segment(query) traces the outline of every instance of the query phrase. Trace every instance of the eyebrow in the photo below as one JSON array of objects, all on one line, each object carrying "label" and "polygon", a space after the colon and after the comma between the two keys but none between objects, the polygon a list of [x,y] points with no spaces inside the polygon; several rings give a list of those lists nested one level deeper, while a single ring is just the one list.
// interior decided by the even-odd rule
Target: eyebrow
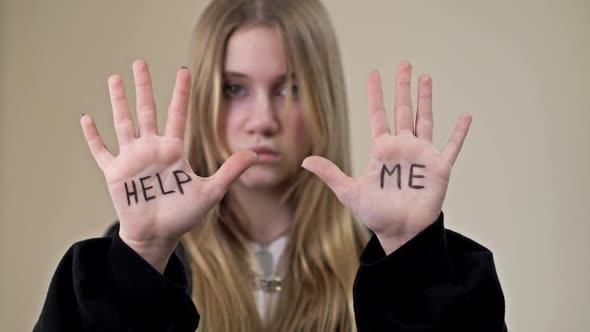
[{"label": "eyebrow", "polygon": [[232,77],[243,78],[247,78],[248,76],[242,73],[237,72],[233,72],[227,71],[223,73],[224,77]]},{"label": "eyebrow", "polygon": [[[222,74],[224,74],[224,78],[249,78],[249,76],[243,73],[238,72],[226,71]],[[288,74],[283,74],[272,80],[275,82],[279,82],[286,81],[287,75]],[[296,82],[296,75],[292,73],[291,79]]]}]

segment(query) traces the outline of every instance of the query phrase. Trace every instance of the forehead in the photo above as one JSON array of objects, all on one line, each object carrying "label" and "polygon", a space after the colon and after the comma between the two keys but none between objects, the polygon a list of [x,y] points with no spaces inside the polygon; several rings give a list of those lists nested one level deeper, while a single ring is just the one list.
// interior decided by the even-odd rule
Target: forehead
[{"label": "forehead", "polygon": [[226,72],[239,73],[250,77],[262,79],[271,79],[286,74],[287,66],[287,59],[281,35],[277,30],[271,27],[263,26],[248,26],[239,28],[230,37],[227,44],[224,67]]}]

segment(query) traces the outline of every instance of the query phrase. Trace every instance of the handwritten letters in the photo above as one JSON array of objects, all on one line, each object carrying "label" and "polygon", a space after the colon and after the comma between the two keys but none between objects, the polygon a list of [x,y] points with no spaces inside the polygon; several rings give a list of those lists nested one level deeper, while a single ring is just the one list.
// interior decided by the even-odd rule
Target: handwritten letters
[{"label": "handwritten letters", "polygon": [[[176,192],[177,191],[171,188],[165,189],[160,174],[156,173],[155,177],[157,180],[157,188],[148,184],[154,181],[154,176],[140,177],[137,184],[135,180],[131,180],[129,184],[125,182],[125,187],[128,205],[129,207],[132,203],[132,197],[136,205],[139,201],[138,188],[142,192],[144,201],[147,202],[157,197],[158,187],[161,195],[168,195]],[[176,170],[171,173],[173,173],[176,184],[176,188],[180,194],[185,194],[182,185],[193,180],[186,172],[180,170]]]},{"label": "handwritten letters", "polygon": [[[402,168],[400,164],[397,164],[390,169],[384,164],[382,167],[380,179],[380,186],[382,190],[385,185],[385,177],[386,175],[390,177],[394,176],[397,172],[397,181],[396,181],[398,189],[402,188],[401,178]],[[414,183],[415,179],[424,178],[424,175],[414,173],[416,172],[415,168],[426,168],[426,166],[421,164],[416,164],[412,163],[410,167],[409,173],[408,186],[413,189],[423,189],[424,187],[423,185],[419,185]]]}]

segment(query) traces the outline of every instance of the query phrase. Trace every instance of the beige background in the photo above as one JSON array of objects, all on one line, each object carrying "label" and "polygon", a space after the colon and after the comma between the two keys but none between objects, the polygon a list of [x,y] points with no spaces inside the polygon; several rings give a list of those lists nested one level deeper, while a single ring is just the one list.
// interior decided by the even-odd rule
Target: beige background
[{"label": "beige background", "polygon": [[[366,74],[373,69],[381,69],[387,79],[385,88],[389,105],[393,99],[392,82],[396,63],[407,58],[413,62],[416,73],[427,72],[434,77],[436,146],[444,145],[460,112],[471,111],[475,120],[455,169],[445,205],[448,226],[492,248],[507,301],[507,322],[512,331],[588,331],[590,327],[590,210],[589,203],[590,167],[590,104],[588,78],[590,74],[590,1],[537,1],[409,0],[353,1],[329,0],[325,1],[338,32],[346,70],[351,108],[355,174],[364,169],[369,145],[369,129],[366,114]],[[162,111],[169,101],[175,70],[186,61],[189,36],[196,18],[204,6],[203,1],[81,1],[1,0],[0,5],[0,170],[0,331],[30,331],[42,305],[49,280],[61,256],[74,241],[99,235],[115,217],[102,176],[85,145],[78,122],[80,112],[93,114],[108,146],[116,150],[105,78],[114,71],[122,74],[130,88],[132,59],[142,57],[151,65],[158,105]]]}]

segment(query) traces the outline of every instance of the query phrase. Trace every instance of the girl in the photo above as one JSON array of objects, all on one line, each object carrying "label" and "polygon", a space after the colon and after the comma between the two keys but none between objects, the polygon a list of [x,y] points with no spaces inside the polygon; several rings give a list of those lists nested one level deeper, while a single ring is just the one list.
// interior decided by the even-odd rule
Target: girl
[{"label": "girl", "polygon": [[[114,157],[104,146],[90,115],[83,115],[80,122],[92,153],[104,174],[121,225],[111,238],[84,241],[73,246],[59,265],[36,330],[194,330],[198,324],[200,331],[329,331],[482,330],[499,331],[503,329],[503,298],[488,250],[443,228],[441,210],[451,171],[471,122],[470,115],[462,115],[447,146],[439,153],[432,146],[431,79],[425,75],[419,77],[417,114],[415,123],[410,98],[411,64],[401,63],[396,77],[395,130],[389,130],[378,72],[369,74],[369,117],[373,138],[371,156],[366,174],[356,180],[344,175],[350,172],[347,109],[343,76],[336,40],[324,7],[316,0],[215,0],[205,10],[195,30],[190,68],[179,69],[164,134],[158,135],[150,75],[146,63],[137,60],[133,65],[137,102],[138,130],[134,129],[120,76],[109,77],[109,87],[120,154]],[[367,245],[368,235],[359,220],[375,234]]]}]

